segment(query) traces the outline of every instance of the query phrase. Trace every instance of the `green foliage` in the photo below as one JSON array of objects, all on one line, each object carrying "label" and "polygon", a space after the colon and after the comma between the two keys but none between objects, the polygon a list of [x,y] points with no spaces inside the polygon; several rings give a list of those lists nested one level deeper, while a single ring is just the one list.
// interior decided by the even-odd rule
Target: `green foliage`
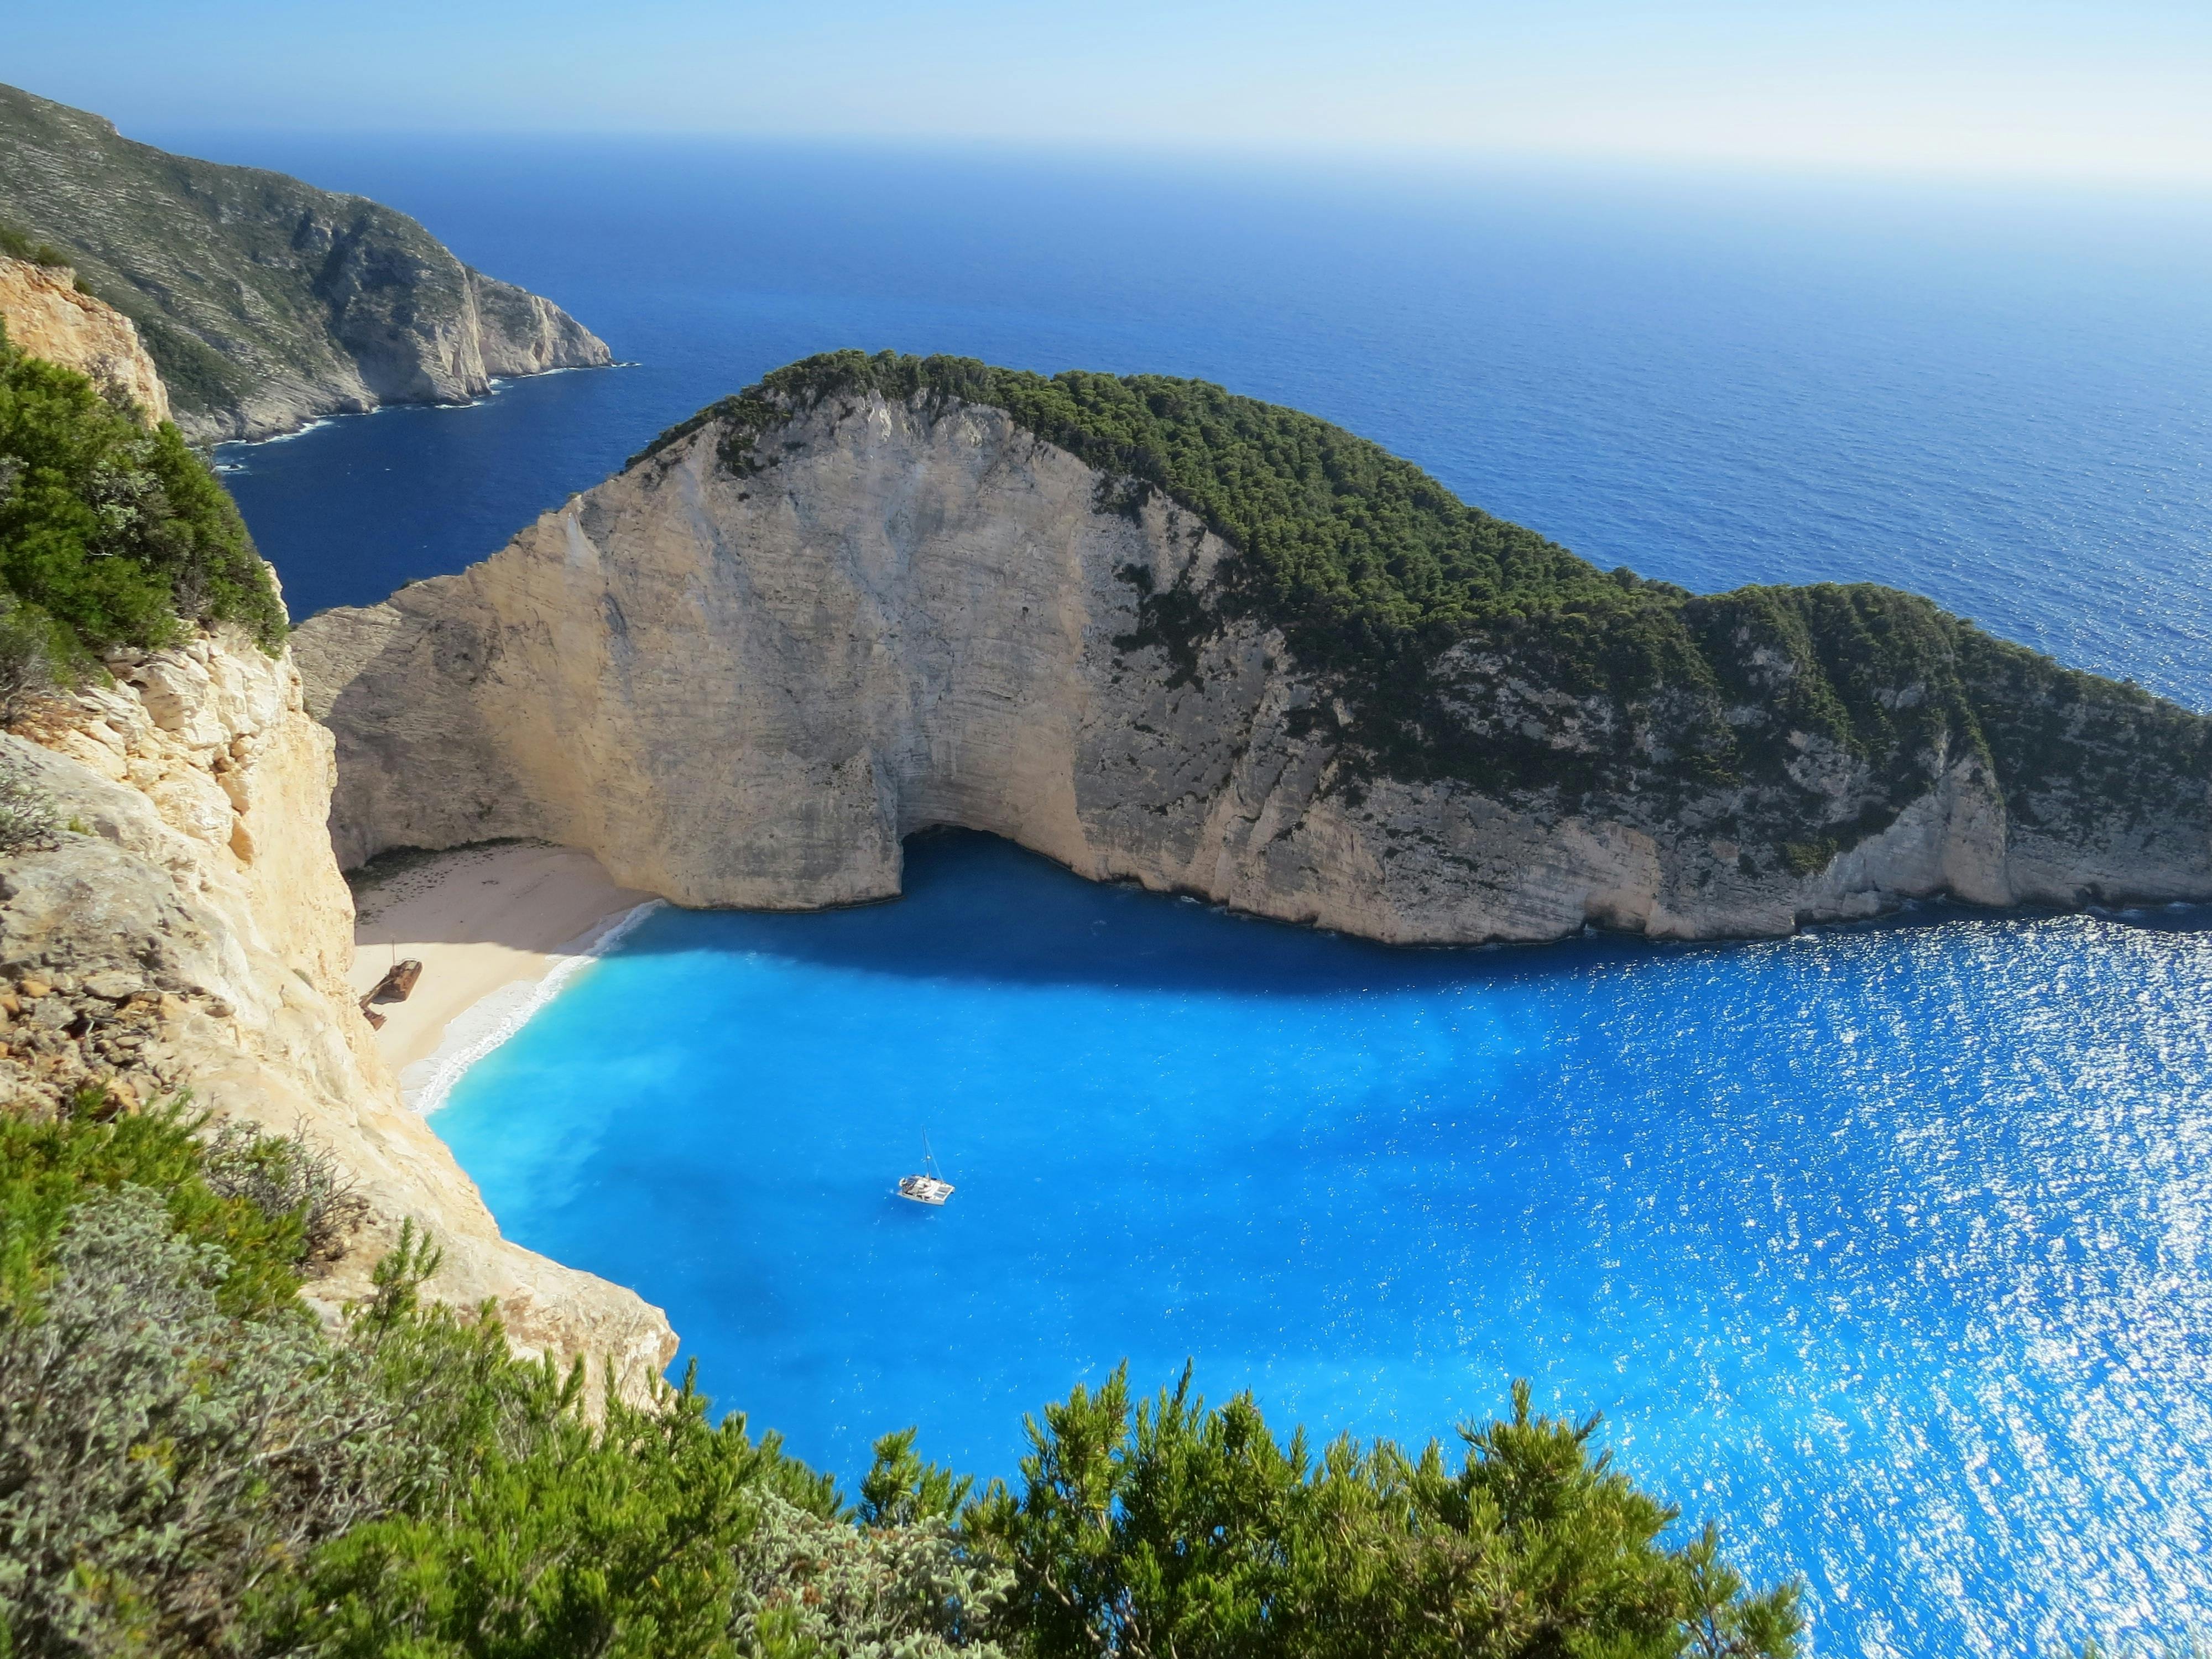
[{"label": "green foliage", "polygon": [[1511,1419],[1462,1429],[1465,1460],[1453,1471],[1434,1442],[1416,1459],[1383,1441],[1364,1449],[1346,1437],[1312,1458],[1300,1433],[1278,1443],[1248,1395],[1211,1410],[1182,1383],[1133,1407],[1123,1370],[1095,1393],[1079,1389],[1032,1425],[1020,1494],[994,1486],[968,1517],[969,1530],[1013,1564],[1016,1616],[1038,1655],[1306,1656],[1791,1654],[1799,1625],[1794,1586],[1748,1598],[1739,1578],[1717,1563],[1710,1533],[1681,1551],[1659,1542],[1674,1516],[1589,1449],[1595,1419],[1575,1425],[1532,1413],[1526,1384],[1516,1385]]},{"label": "green foliage", "polygon": [[574,1409],[581,1374],[562,1379],[544,1366],[495,1375],[507,1434],[469,1448],[461,1478],[417,1510],[366,1523],[319,1553],[271,1622],[278,1642],[329,1655],[492,1654],[562,1659],[588,1654],[732,1654],[731,1604],[737,1585],[736,1551],[752,1526],[773,1444],[754,1445],[738,1418],[709,1425],[704,1401],[690,1385],[647,1409],[610,1398],[597,1431]]},{"label": "green foliage", "polygon": [[67,676],[67,661],[74,641],[41,611],[0,595],[0,727],[10,725]]},{"label": "green foliage", "polygon": [[957,1650],[991,1659],[1006,1650],[992,1633],[1014,1577],[1009,1568],[973,1548],[949,1516],[860,1526],[799,1509],[772,1494],[763,1494],[754,1526],[738,1552],[739,1582],[733,1627],[741,1652],[840,1655],[842,1659],[926,1659]]},{"label": "green foliage", "polygon": [[226,1265],[216,1297],[224,1312],[248,1317],[267,1315],[292,1306],[305,1249],[301,1218],[294,1213],[270,1214],[244,1197],[217,1195],[201,1177],[200,1121],[180,1101],[135,1115],[112,1115],[103,1099],[88,1092],[58,1121],[45,1121],[0,1109],[0,1307],[21,1312],[44,1285],[65,1218],[75,1206],[97,1195],[132,1186],[161,1194],[174,1230],[186,1243],[220,1249]]},{"label": "green foliage", "polygon": [[973,1485],[971,1478],[957,1475],[948,1468],[927,1462],[915,1450],[918,1431],[911,1427],[881,1437],[872,1443],[873,1465],[861,1484],[857,1517],[865,1527],[880,1528],[949,1519],[966,1503]]},{"label": "green foliage", "polygon": [[117,643],[149,648],[172,642],[185,622],[237,622],[271,651],[283,637],[286,620],[272,580],[228,493],[171,424],[149,433],[127,412],[112,406],[84,376],[20,352],[0,334],[0,581],[17,603],[9,620],[17,627],[46,625],[61,652],[82,657]]},{"label": "green foliage", "polygon": [[18,1651],[34,1653],[165,1651],[226,1645],[245,1597],[267,1572],[381,1503],[389,1454],[380,1431],[391,1414],[357,1355],[331,1349],[296,1304],[235,1318],[221,1305],[236,1268],[219,1248],[180,1236],[161,1197],[141,1186],[122,1185],[72,1209],[53,1244],[49,1281],[37,1306],[0,1309],[0,1611]]},{"label": "green foliage", "polygon": [[227,1123],[200,1148],[200,1182],[219,1199],[242,1200],[273,1222],[289,1218],[297,1220],[301,1261],[319,1264],[338,1260],[352,1234],[366,1217],[368,1205],[323,1147],[306,1139],[270,1137],[243,1122]]}]

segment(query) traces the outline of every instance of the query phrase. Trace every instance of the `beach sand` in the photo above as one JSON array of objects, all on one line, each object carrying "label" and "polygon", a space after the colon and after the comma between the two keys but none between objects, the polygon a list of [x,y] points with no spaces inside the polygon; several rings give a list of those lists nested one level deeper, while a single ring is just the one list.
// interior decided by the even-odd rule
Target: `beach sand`
[{"label": "beach sand", "polygon": [[482,1045],[495,1026],[524,1016],[545,978],[586,953],[604,933],[653,896],[616,885],[590,854],[541,844],[519,843],[468,848],[426,856],[356,888],[356,951],[350,981],[357,995],[373,989],[395,960],[414,957],[423,963],[421,979],[406,1001],[376,1005],[387,1018],[376,1042],[414,1105],[434,1106],[467,1048]]}]

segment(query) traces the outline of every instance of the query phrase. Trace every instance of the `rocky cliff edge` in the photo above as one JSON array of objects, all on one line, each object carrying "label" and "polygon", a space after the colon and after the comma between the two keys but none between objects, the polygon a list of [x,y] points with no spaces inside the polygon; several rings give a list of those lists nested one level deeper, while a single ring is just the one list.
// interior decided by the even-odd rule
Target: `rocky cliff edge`
[{"label": "rocky cliff edge", "polygon": [[0,320],[4,320],[9,340],[26,352],[82,373],[108,393],[133,404],[152,426],[172,418],[166,387],[135,326],[128,318],[77,289],[72,270],[0,255]]},{"label": "rocky cliff edge", "polygon": [[52,1101],[89,1081],[135,1107],[185,1090],[198,1108],[319,1143],[354,1180],[370,1215],[341,1260],[307,1294],[328,1310],[366,1291],[370,1270],[410,1217],[431,1231],[445,1254],[431,1292],[465,1305],[491,1299],[521,1351],[609,1361],[633,1389],[672,1359],[677,1344],[664,1316],[632,1293],[504,1242],[475,1188],[424,1121],[404,1107],[344,981],[352,949],[353,902],[331,857],[325,826],[332,776],[331,738],[307,714],[290,655],[272,659],[245,641],[203,635],[180,649],[111,657],[113,684],[46,702],[0,743],[67,827],[0,866],[0,1093],[19,1103]]},{"label": "rocky cliff edge", "polygon": [[124,137],[102,117],[0,85],[0,216],[22,235],[57,244],[99,297],[134,319],[168,386],[179,428],[195,443],[275,436],[323,416],[398,403],[462,404],[485,394],[494,379],[611,362],[607,345],[550,301],[468,267],[412,218],[364,198],[321,190],[281,173],[181,157]]}]

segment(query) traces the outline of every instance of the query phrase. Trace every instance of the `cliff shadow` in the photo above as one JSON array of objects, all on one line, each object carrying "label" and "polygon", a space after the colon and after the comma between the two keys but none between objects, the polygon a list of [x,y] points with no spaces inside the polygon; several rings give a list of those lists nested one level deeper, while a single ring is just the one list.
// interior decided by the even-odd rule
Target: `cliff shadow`
[{"label": "cliff shadow", "polygon": [[[1655,969],[1684,957],[1800,950],[1803,939],[1684,944],[1595,933],[1549,944],[1450,947],[1395,946],[1232,912],[1192,897],[1150,892],[1133,884],[1092,883],[1000,837],[963,830],[932,830],[908,839],[903,896],[879,904],[804,914],[672,909],[652,917],[620,947],[625,954],[726,951],[755,952],[847,971],[910,978],[1294,998],[1332,998],[1458,986],[1500,988]],[[1837,931],[1860,933],[1940,925],[1992,928],[2017,925],[2021,915],[1934,902]],[[2212,927],[2212,908],[2108,916],[2121,926]]]}]

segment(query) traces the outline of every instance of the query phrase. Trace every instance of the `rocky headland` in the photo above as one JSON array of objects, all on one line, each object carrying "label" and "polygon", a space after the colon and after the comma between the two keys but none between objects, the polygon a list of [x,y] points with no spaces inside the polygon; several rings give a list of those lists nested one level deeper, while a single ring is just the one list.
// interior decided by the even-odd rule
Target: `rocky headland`
[{"label": "rocky headland", "polygon": [[1541,940],[1595,925],[1670,939],[1772,935],[1939,893],[1990,906],[2212,896],[2212,722],[2128,686],[2069,671],[1905,594],[1874,587],[1754,588],[1711,597],[1591,568],[1549,542],[1466,507],[1413,466],[1324,423],[1188,381],[1012,374],[969,362],[841,355],[797,365],[670,432],[621,474],[544,518],[480,565],[307,623],[295,640],[312,710],[336,732],[339,776],[331,824],[341,860],[519,835],[591,850],[618,882],[688,904],[797,908],[878,900],[898,891],[903,836],[942,823],[1002,834],[1087,876],[1199,894],[1246,911],[1404,943]]},{"label": "rocky headland", "polygon": [[105,118],[0,85],[0,226],[20,240],[40,238],[64,255],[88,290],[133,320],[160,368],[180,429],[196,443],[278,435],[322,416],[395,404],[465,402],[485,393],[493,379],[611,362],[606,345],[551,301],[468,267],[410,217],[362,198],[323,191],[275,172],[199,161],[123,138]]}]

